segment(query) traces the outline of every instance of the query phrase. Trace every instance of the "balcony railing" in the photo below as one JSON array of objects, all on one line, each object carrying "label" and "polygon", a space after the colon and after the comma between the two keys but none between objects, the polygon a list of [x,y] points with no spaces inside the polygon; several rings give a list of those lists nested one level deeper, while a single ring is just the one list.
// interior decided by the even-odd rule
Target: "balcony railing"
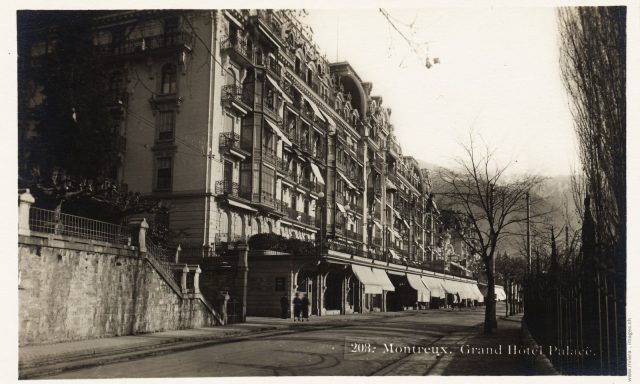
[{"label": "balcony railing", "polygon": [[287,210],[288,206],[287,205],[284,201],[276,199],[275,202],[274,207],[276,211],[281,213],[285,215],[287,214]]},{"label": "balcony railing", "polygon": [[289,167],[288,162],[281,158],[277,157],[276,160],[276,169],[281,172],[287,174],[289,171]]},{"label": "balcony railing", "polygon": [[276,20],[271,10],[258,10],[258,18],[265,23],[274,35],[278,38],[282,38],[282,26],[280,22]]},{"label": "balcony railing", "polygon": [[222,148],[229,149],[233,148],[240,149],[240,134],[233,132],[221,132],[219,138],[219,146]]},{"label": "balcony railing", "polygon": [[242,37],[236,36],[234,37],[228,37],[223,40],[221,46],[223,50],[230,50],[239,54],[251,63],[253,63],[253,52],[248,43],[247,39]]},{"label": "balcony railing", "polygon": [[263,159],[271,162],[275,162],[275,151],[274,149],[269,147],[263,146],[262,149],[262,155]]},{"label": "balcony railing", "polygon": [[350,230],[346,230],[345,233],[347,238],[358,241],[361,241],[363,236],[355,231]]},{"label": "balcony railing", "polygon": [[239,187],[238,183],[226,180],[218,180],[215,184],[215,191],[217,195],[225,195],[238,196]]},{"label": "balcony railing", "polygon": [[252,96],[249,88],[245,88],[235,85],[226,85],[222,87],[222,91],[221,100],[224,102],[229,102],[233,101],[240,102],[250,107],[252,104]]},{"label": "balcony railing", "polygon": [[214,236],[216,243],[242,243],[246,242],[246,236],[240,235],[242,234],[224,233],[218,233]]},{"label": "balcony railing", "polygon": [[281,77],[281,68],[278,64],[277,60],[274,59],[270,57],[269,56],[266,60],[266,66],[269,71],[274,75],[277,77]]},{"label": "balcony railing", "polygon": [[119,55],[150,51],[163,48],[178,47],[184,47],[190,49],[193,47],[194,36],[190,33],[183,31],[174,31],[147,37],[134,39],[128,39],[119,43],[111,43],[98,45],[94,47],[100,54],[109,55]]}]

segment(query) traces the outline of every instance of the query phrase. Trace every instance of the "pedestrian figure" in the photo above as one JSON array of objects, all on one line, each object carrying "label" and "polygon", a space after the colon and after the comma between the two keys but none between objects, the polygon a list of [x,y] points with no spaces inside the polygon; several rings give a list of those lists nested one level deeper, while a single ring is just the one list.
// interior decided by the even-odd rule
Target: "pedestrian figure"
[{"label": "pedestrian figure", "polygon": [[302,301],[299,296],[299,293],[297,293],[296,292],[294,300],[293,298],[294,312],[294,321],[301,321]]},{"label": "pedestrian figure", "polygon": [[309,321],[309,310],[310,302],[308,298],[307,294],[304,294],[302,300],[301,299],[302,307],[302,316],[304,320],[305,321]]},{"label": "pedestrian figure", "polygon": [[288,298],[286,294],[285,294],[281,297],[280,301],[281,309],[281,318],[284,319],[288,318],[289,307],[289,303]]},{"label": "pedestrian figure", "polygon": [[459,293],[456,293],[455,297],[457,305],[459,310],[461,311],[462,307],[462,304]]}]

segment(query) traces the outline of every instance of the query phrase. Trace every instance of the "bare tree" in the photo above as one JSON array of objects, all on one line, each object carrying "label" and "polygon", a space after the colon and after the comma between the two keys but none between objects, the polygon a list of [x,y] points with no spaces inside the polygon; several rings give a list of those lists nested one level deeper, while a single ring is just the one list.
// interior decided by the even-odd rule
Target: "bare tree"
[{"label": "bare tree", "polygon": [[[465,157],[458,160],[459,170],[445,170],[441,171],[443,205],[455,213],[454,217],[458,222],[453,228],[473,253],[480,255],[487,278],[488,293],[487,294],[484,331],[487,335],[496,327],[495,286],[495,258],[501,242],[506,238],[517,233],[520,224],[526,222],[527,195],[539,187],[543,180],[541,176],[531,175],[517,176],[505,174],[511,164],[504,166],[497,165],[493,157],[493,152],[486,147],[482,150],[477,150],[470,135],[470,143],[464,147]],[[536,205],[539,199],[532,195],[531,204]],[[541,217],[542,213],[533,213],[533,218]]]},{"label": "bare tree", "polygon": [[[591,198],[591,209],[596,229],[597,243],[614,245],[624,248],[626,204],[626,66],[626,7],[575,7],[560,9],[558,13],[561,40],[560,61],[564,83],[572,104],[575,130],[578,138],[580,156],[584,180],[575,179],[574,188],[583,189]],[[578,199],[579,205],[584,199]]]}]

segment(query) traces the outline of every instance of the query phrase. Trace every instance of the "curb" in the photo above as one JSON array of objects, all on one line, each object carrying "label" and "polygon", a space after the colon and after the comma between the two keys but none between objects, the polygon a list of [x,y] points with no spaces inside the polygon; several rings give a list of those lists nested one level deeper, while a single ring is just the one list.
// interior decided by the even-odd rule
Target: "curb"
[{"label": "curb", "polygon": [[[537,348],[539,347],[537,343],[528,330],[524,317],[521,321],[521,338],[523,345],[533,348]],[[536,356],[535,362],[538,362],[551,372],[550,375],[561,375],[553,365],[547,356],[542,354]]]}]

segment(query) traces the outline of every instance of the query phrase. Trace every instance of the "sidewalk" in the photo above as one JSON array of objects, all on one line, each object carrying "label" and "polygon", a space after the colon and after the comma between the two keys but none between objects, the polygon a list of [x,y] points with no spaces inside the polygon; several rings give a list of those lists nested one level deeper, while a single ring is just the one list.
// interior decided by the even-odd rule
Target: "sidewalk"
[{"label": "sidewalk", "polygon": [[[285,333],[346,325],[359,321],[390,316],[398,316],[400,313],[386,312],[334,316],[313,317],[307,322],[295,322],[290,319],[255,317],[247,317],[247,322],[224,326],[168,331],[135,335],[83,340],[51,344],[31,345],[19,347],[19,378],[24,379],[81,367],[100,365],[160,354],[196,348],[214,344],[238,341],[251,336],[271,335],[275,333]],[[408,311],[407,316],[416,312]]]},{"label": "sidewalk", "polygon": [[523,339],[521,329],[522,315],[515,315],[508,318],[502,316],[498,318],[498,326],[491,335],[484,335],[482,326],[475,327],[463,332],[457,332],[446,336],[436,341],[431,345],[444,347],[451,353],[438,356],[431,354],[414,354],[398,361],[377,374],[384,375],[403,375],[420,376],[427,375],[458,376],[479,375],[490,376],[555,375],[559,374],[553,368],[546,357],[537,355],[532,356],[509,354],[509,346],[525,347],[530,346],[528,341]]}]

